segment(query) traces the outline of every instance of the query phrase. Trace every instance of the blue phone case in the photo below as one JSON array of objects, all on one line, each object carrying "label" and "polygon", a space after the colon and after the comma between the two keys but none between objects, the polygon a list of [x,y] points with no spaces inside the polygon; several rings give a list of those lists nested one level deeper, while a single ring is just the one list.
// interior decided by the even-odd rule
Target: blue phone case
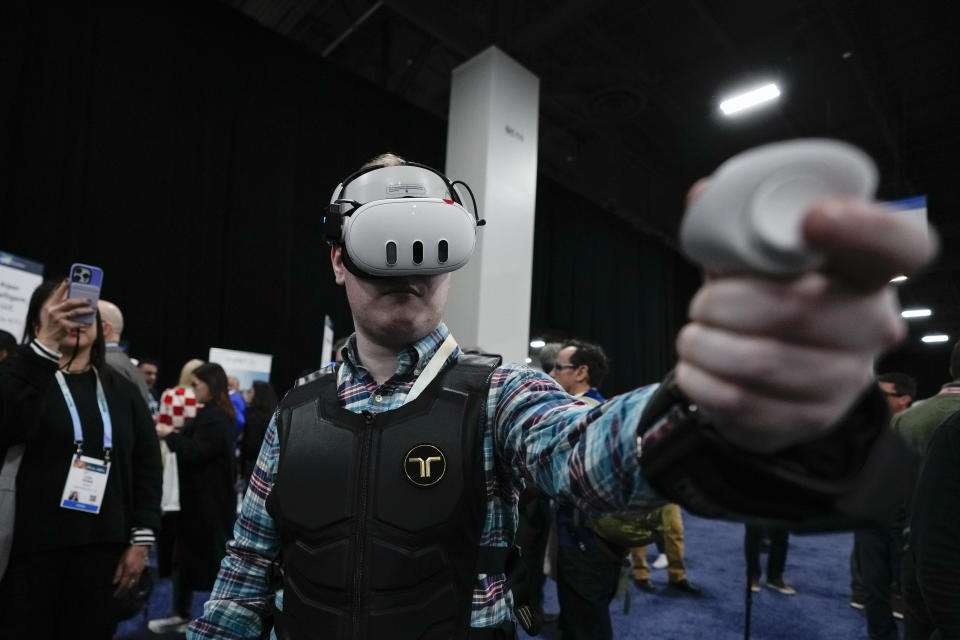
[{"label": "blue phone case", "polygon": [[[67,298],[83,298],[88,300],[90,305],[96,308],[102,286],[103,272],[100,268],[93,266],[79,263],[75,263],[70,267]],[[89,325],[95,321],[95,313],[91,313],[80,316],[75,316],[73,320],[80,323]]]}]

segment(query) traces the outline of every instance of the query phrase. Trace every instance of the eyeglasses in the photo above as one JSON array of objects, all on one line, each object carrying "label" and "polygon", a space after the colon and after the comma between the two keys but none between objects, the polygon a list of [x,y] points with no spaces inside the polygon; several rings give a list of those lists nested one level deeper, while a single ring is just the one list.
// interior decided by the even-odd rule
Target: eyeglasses
[{"label": "eyeglasses", "polygon": [[579,366],[571,363],[562,363],[556,362],[553,367],[553,370],[561,370],[565,368],[576,368]]}]

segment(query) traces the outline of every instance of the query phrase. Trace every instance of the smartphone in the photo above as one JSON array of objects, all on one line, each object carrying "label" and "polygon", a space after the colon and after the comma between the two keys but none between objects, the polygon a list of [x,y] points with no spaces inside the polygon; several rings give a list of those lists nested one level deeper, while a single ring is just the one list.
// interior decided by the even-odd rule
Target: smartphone
[{"label": "smartphone", "polygon": [[[91,307],[96,308],[102,286],[103,272],[99,267],[76,263],[70,267],[67,298],[79,298],[86,299]],[[96,317],[95,312],[76,316],[71,319],[85,325],[93,324]]]}]

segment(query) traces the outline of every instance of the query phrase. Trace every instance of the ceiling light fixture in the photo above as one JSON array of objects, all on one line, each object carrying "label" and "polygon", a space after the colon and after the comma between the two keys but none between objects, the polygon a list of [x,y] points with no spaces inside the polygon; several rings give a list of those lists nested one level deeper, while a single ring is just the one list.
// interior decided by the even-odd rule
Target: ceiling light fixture
[{"label": "ceiling light fixture", "polygon": [[745,92],[724,100],[720,104],[720,109],[725,116],[730,116],[756,106],[773,100],[779,97],[781,93],[778,87],[775,83],[770,83]]},{"label": "ceiling light fixture", "polygon": [[898,283],[906,281],[909,278],[905,275],[898,275],[891,279],[889,283]]},{"label": "ceiling light fixture", "polygon": [[949,341],[949,336],[945,334],[930,334],[922,337],[921,341],[928,344],[944,343]]},{"label": "ceiling light fixture", "polygon": [[543,348],[546,344],[545,340],[539,339],[535,339],[529,342],[529,346],[534,349]]},{"label": "ceiling light fixture", "polygon": [[914,309],[904,309],[901,313],[901,317],[906,319],[913,318],[921,318],[930,317],[932,314],[932,310],[928,308],[916,308]]}]

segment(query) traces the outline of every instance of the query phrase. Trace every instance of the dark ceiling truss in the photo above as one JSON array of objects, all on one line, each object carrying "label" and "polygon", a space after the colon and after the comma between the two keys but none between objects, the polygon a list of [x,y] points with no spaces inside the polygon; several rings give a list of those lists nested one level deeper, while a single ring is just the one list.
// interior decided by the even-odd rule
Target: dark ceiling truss
[{"label": "dark ceiling truss", "polygon": [[[945,251],[929,272],[900,287],[905,302],[936,301],[937,326],[951,326],[960,334],[960,225],[955,222],[960,205],[960,118],[960,48],[946,0],[918,0],[910,5],[869,0],[746,0],[734,3],[717,0],[376,0],[221,0],[314,53],[381,86],[443,119],[447,116],[451,70],[494,43],[541,79],[540,171],[648,233],[674,244],[686,186],[740,150],[774,140],[798,136],[834,136],[862,146],[877,160],[881,174],[880,197],[893,199],[929,193],[931,221],[939,227]],[[728,120],[718,116],[716,102],[726,84],[781,74],[787,83],[785,100],[748,118]]]}]

